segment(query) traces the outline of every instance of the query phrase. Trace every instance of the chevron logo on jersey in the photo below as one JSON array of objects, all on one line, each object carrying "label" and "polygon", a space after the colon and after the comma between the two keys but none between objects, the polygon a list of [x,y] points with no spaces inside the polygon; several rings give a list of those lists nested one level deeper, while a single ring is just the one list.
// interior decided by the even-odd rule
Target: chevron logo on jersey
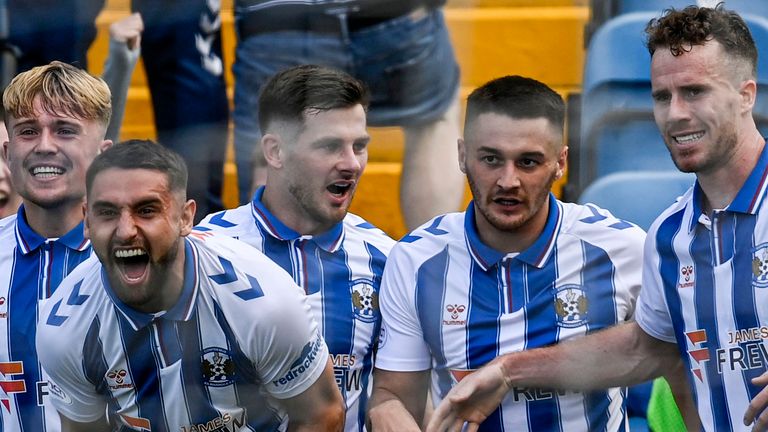
[{"label": "chevron logo on jersey", "polygon": [[[0,380],[0,389],[2,390],[2,394],[0,394],[0,401],[7,411],[10,412],[10,395],[16,393],[22,393],[26,392],[26,386],[23,379],[10,379],[8,380]],[[14,362],[0,362],[0,374],[4,377],[11,375],[20,375],[24,373],[23,363],[19,361]]]},{"label": "chevron logo on jersey", "polygon": [[[706,330],[696,330],[685,333],[690,342],[695,348],[687,351],[692,359],[696,361],[696,365],[701,365],[705,361],[710,360],[710,355],[707,347],[701,348],[702,345],[707,342]],[[703,382],[703,378],[700,366],[698,367],[692,367],[691,371],[699,380]]]},{"label": "chevron logo on jersey", "polygon": [[762,288],[768,287],[768,243],[763,243],[755,248],[753,251],[752,270],[753,276],[753,284],[755,287]]},{"label": "chevron logo on jersey", "polygon": [[567,328],[574,328],[580,326],[585,325],[587,318],[589,303],[585,292],[580,286],[571,284],[560,287],[555,294],[555,309],[557,316],[559,326]]},{"label": "chevron logo on jersey", "polygon": [[137,417],[133,417],[126,415],[119,415],[125,424],[137,430],[151,432],[151,424],[149,420],[145,418]]},{"label": "chevron logo on jersey", "polygon": [[473,369],[450,369],[451,378],[452,378],[454,386],[456,384],[457,384],[463,379],[467,376],[471,374],[476,370]]},{"label": "chevron logo on jersey", "polygon": [[378,294],[375,290],[371,281],[366,279],[357,279],[351,282],[352,301],[355,317],[365,322],[374,322],[377,318],[379,314],[379,301]]},{"label": "chevron logo on jersey", "polygon": [[214,235],[212,232],[197,230],[199,229],[194,229],[190,232],[189,236],[202,240],[206,240],[205,239]]}]

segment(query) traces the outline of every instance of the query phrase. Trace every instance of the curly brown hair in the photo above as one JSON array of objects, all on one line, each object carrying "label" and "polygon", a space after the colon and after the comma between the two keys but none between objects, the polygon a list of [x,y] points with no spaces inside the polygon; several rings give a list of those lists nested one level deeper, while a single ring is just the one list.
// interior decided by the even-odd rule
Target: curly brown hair
[{"label": "curly brown hair", "polygon": [[728,56],[733,60],[741,61],[749,68],[750,78],[756,77],[757,57],[757,51],[755,43],[745,22],[736,12],[724,9],[723,3],[719,3],[715,8],[688,6],[681,10],[677,10],[673,8],[665,10],[661,17],[652,19],[647,25],[645,30],[648,37],[646,45],[651,55],[659,48],[668,48],[675,57],[690,51],[696,45],[702,45],[709,41],[714,40],[721,44]]}]

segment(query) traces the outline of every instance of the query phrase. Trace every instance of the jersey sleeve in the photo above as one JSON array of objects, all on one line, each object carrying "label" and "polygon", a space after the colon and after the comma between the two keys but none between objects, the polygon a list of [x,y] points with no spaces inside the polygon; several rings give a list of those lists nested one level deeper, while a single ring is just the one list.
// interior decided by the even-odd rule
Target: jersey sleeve
[{"label": "jersey sleeve", "polygon": [[47,300],[41,313],[38,325],[36,342],[39,359],[49,383],[49,400],[60,413],[70,419],[79,422],[93,422],[105,415],[106,403],[98,393],[93,385],[84,374],[83,363],[83,341],[73,327],[78,318],[73,315],[75,307],[66,305],[66,300],[74,288],[73,279],[71,274],[69,278],[65,279],[51,298]]},{"label": "jersey sleeve", "polygon": [[256,249],[242,242],[217,235],[216,243],[229,249],[226,255],[236,261],[238,270],[244,272],[244,277],[238,278],[238,285],[228,284],[233,294],[221,298],[226,309],[225,313],[231,317],[239,335],[241,345],[257,370],[265,390],[272,396],[279,399],[291,398],[305,391],[320,377],[329,359],[329,353],[305,294],[285,271]]},{"label": "jersey sleeve", "polygon": [[626,321],[633,319],[636,313],[637,300],[641,291],[642,283],[642,279],[643,245],[646,237],[645,232],[638,228],[626,229],[622,238],[623,244],[620,252],[613,256],[614,264],[616,271],[616,287],[615,300],[622,311],[624,311],[623,317]]},{"label": "jersey sleeve", "polygon": [[382,316],[382,324],[375,367],[390,371],[423,371],[431,368],[431,354],[428,347],[425,343],[415,304],[416,280],[416,270],[404,249],[397,244],[391,253],[384,268],[382,284],[380,290],[380,308]]},{"label": "jersey sleeve", "polygon": [[306,296],[291,287],[292,281],[285,277],[284,294],[269,306],[260,320],[262,324],[256,329],[257,334],[251,345],[253,356],[258,358],[257,367],[264,381],[265,387],[272,396],[281,399],[294,397],[307,389],[319,378],[326,366],[329,356],[328,349],[321,335],[317,324],[311,312]]},{"label": "jersey sleeve", "polygon": [[676,341],[671,317],[664,292],[659,266],[660,261],[657,251],[654,231],[646,237],[643,265],[642,288],[639,297],[635,318],[637,322],[644,331],[655,338],[668,342],[675,343]]}]

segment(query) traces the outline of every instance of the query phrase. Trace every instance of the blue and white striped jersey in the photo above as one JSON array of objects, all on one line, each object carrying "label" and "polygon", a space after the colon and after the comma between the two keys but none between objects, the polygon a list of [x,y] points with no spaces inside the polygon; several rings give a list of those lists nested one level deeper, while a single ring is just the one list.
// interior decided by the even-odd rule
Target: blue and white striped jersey
[{"label": "blue and white striped jersey", "polygon": [[[642,250],[645,233],[633,224],[617,219],[603,209],[559,202],[550,194],[548,219],[542,233],[534,244],[522,252],[506,254],[494,250],[481,241],[476,229],[473,202],[464,213],[441,215],[405,237],[393,248],[386,266],[381,292],[383,322],[376,367],[390,371],[420,371],[432,368],[432,395],[437,404],[461,378],[502,354],[546,346],[587,334],[631,319],[640,285]],[[480,430],[533,431],[616,431],[626,428],[624,390],[616,388],[588,393],[562,392],[530,388],[514,388],[483,424]]]},{"label": "blue and white striped jersey", "polygon": [[0,431],[60,431],[59,416],[48,401],[48,383],[41,370],[35,348],[35,331],[39,309],[44,301],[51,296],[63,278],[79,264],[91,255],[90,242],[84,238],[82,222],[61,238],[47,239],[34,232],[27,223],[25,209],[22,205],[18,213],[0,220],[0,267],[0,417],[2,421]]},{"label": "blue and white striped jersey", "polygon": [[41,364],[50,377],[50,400],[63,415],[80,422],[93,422],[108,413],[111,424],[123,430],[190,432],[203,430],[252,431],[285,430],[285,413],[271,400],[294,397],[309,388],[323,372],[328,360],[327,348],[320,335],[304,295],[287,274],[262,254],[245,244],[224,236],[195,232],[185,240],[185,268],[183,289],[176,304],[165,313],[147,314],[136,311],[120,301],[111,289],[101,264],[95,255],[73,271],[43,308],[38,327],[38,345]]},{"label": "blue and white striped jersey", "polygon": [[345,219],[327,232],[317,236],[302,236],[286,226],[265,208],[261,201],[263,186],[257,192],[252,202],[239,208],[210,215],[201,222],[196,230],[213,230],[239,239],[259,249],[292,275],[296,283],[304,288],[330,351],[337,384],[345,400],[347,412],[345,431],[364,431],[365,410],[369,396],[373,361],[372,352],[380,329],[380,315],[378,307],[378,293],[386,257],[394,243],[386,234],[356,215],[348,214]]},{"label": "blue and white striped jersey", "polygon": [[750,380],[768,370],[768,216],[768,210],[762,208],[768,186],[768,150],[764,149],[756,166],[734,199],[726,209],[714,211],[710,218],[701,211],[702,192],[698,183],[662,214],[650,228],[646,244],[643,277],[643,290],[638,303],[637,322],[648,334],[662,340],[676,343],[689,372],[689,381],[693,388],[703,426],[708,431],[746,431],[752,429],[743,425],[742,418],[750,400],[763,388],[751,385]]}]

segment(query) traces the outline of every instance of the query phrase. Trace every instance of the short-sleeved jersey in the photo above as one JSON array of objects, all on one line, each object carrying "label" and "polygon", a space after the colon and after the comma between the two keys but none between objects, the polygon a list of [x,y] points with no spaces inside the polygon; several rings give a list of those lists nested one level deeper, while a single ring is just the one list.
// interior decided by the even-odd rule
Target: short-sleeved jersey
[{"label": "short-sleeved jersey", "polygon": [[[550,194],[548,219],[542,233],[532,245],[520,253],[503,254],[482,243],[476,228],[473,202],[465,212],[440,216],[400,240],[389,256],[381,289],[382,331],[376,363],[377,368],[392,371],[418,371],[432,369],[432,393],[436,403],[463,377],[503,354],[546,346],[585,335],[631,319],[640,285],[642,250],[645,233],[633,224],[617,219],[603,209],[559,202]],[[530,388],[513,388],[496,411],[483,423],[480,430],[533,431],[616,431],[625,428],[625,392],[618,388],[587,393],[563,392]]]},{"label": "short-sleeved jersey", "polygon": [[768,152],[764,149],[755,167],[734,199],[726,209],[713,211],[711,218],[702,211],[702,191],[697,183],[674,204],[664,211],[651,227],[646,241],[642,292],[638,301],[637,322],[651,336],[669,342],[676,343],[689,373],[689,380],[695,393],[699,415],[706,431],[752,430],[741,422],[749,402],[762,388],[751,384],[750,380],[765,372],[768,367],[768,212],[763,206],[768,186]]},{"label": "short-sleeved jersey", "polygon": [[35,349],[35,331],[39,310],[46,299],[51,296],[63,278],[79,264],[91,255],[90,242],[84,238],[82,222],[59,239],[48,239],[37,234],[27,223],[25,209],[22,205],[18,213],[0,220],[0,304],[0,418],[2,422],[0,431],[59,431],[60,427],[58,414],[48,401],[48,384],[40,367]]},{"label": "short-sleeved jersey", "polygon": [[380,328],[380,315],[378,305],[378,294],[386,257],[395,242],[380,230],[356,215],[350,214],[328,231],[316,236],[303,236],[286,226],[265,208],[261,200],[263,187],[258,190],[251,204],[207,216],[196,229],[205,231],[211,230],[237,238],[259,249],[294,277],[294,281],[305,290],[330,352],[334,367],[336,382],[344,398],[347,410],[345,431],[364,431],[366,409],[373,366],[373,351]]},{"label": "short-sleeved jersey", "polygon": [[62,414],[78,422],[95,422],[107,412],[112,425],[132,430],[153,431],[265,431],[286,429],[286,417],[274,400],[294,397],[309,388],[320,376],[328,361],[327,348],[320,335],[304,295],[287,274],[259,252],[244,243],[211,233],[194,233],[185,240],[185,264],[183,289],[177,302],[166,313],[152,314],[141,313],[121,302],[110,286],[102,265],[95,255],[71,273],[45,305],[38,326],[38,345],[41,363],[50,378],[51,401]]}]

